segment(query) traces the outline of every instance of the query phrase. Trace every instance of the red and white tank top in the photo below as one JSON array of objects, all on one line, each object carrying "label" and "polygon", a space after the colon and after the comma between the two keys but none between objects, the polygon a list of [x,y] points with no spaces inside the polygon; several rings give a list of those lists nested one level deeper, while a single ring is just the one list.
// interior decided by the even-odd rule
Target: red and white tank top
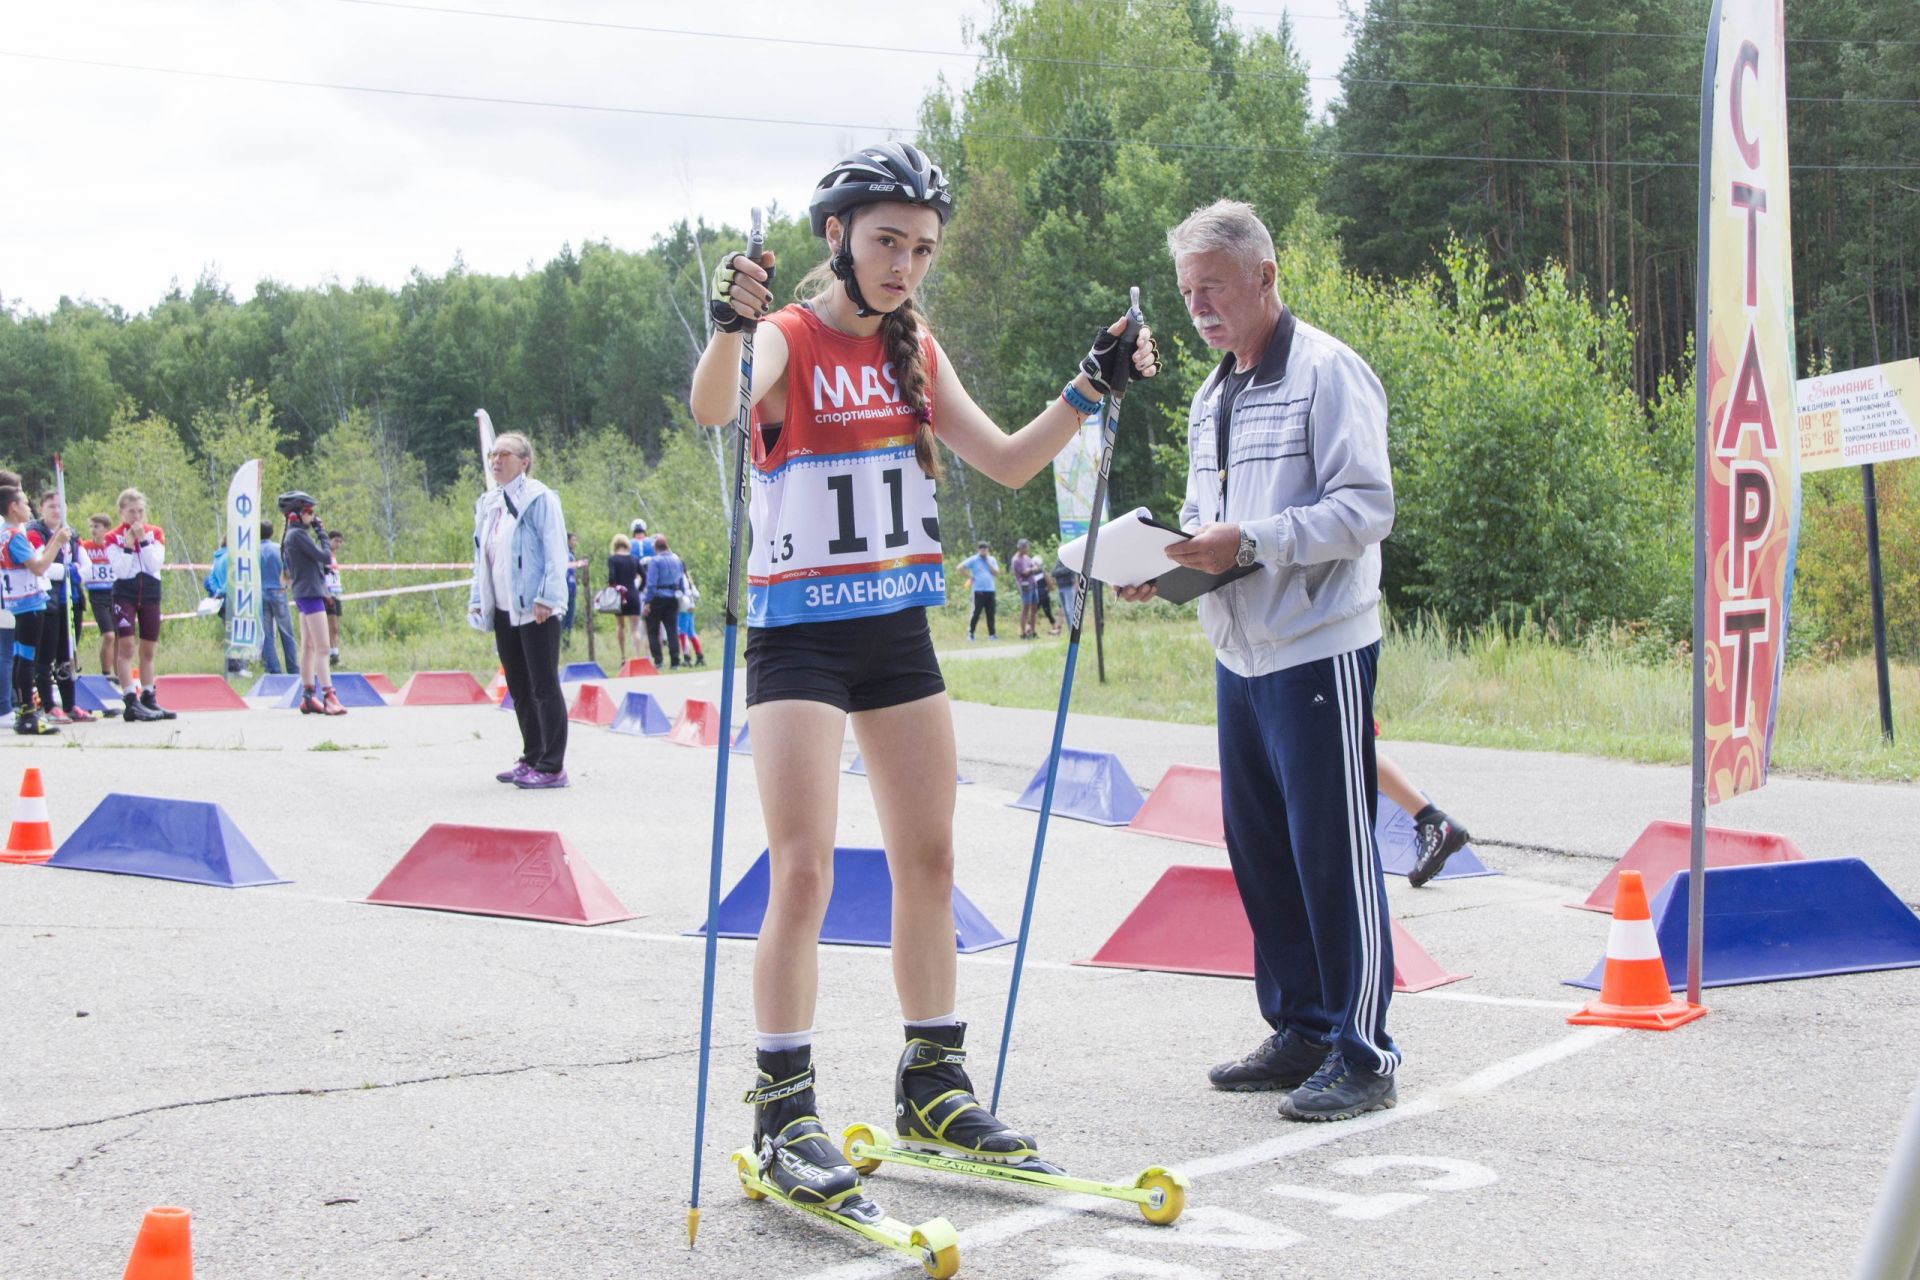
[{"label": "red and white tank top", "polygon": [[[789,346],[784,420],[772,450],[766,449],[756,410],[750,512],[752,539],[748,562],[748,624],[754,628],[851,619],[946,603],[935,486],[913,454],[917,420],[902,398],[880,336],[856,337],[839,333],[805,307],[794,304],[763,321],[779,327]],[[928,371],[928,406],[933,408],[934,345],[923,335]]]}]

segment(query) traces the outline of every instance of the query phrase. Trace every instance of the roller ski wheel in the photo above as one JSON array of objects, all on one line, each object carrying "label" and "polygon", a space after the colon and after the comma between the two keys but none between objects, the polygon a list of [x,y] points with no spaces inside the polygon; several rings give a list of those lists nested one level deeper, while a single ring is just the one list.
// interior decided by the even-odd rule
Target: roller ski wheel
[{"label": "roller ski wheel", "polygon": [[1072,1176],[1058,1166],[1034,1156],[1019,1162],[972,1159],[946,1152],[930,1151],[899,1138],[887,1145],[878,1141],[873,1126],[857,1123],[843,1130],[842,1150],[848,1162],[864,1175],[884,1164],[902,1164],[937,1172],[954,1173],[983,1179],[1118,1200],[1134,1204],[1150,1225],[1171,1225],[1184,1212],[1187,1181],[1179,1172],[1158,1166],[1143,1171],[1131,1183],[1112,1183]]},{"label": "roller ski wheel", "polygon": [[916,1226],[885,1215],[873,1201],[858,1193],[843,1198],[835,1208],[790,1199],[778,1186],[763,1176],[758,1155],[752,1148],[740,1148],[730,1157],[746,1197],[751,1201],[769,1200],[781,1203],[914,1259],[934,1280],[948,1280],[958,1274],[960,1265],[957,1231],[947,1219],[938,1216]]}]

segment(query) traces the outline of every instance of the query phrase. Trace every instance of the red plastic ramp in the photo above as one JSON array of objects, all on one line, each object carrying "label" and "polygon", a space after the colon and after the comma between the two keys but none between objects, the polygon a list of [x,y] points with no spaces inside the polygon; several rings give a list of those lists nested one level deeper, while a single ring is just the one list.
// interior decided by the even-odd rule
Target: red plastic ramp
[{"label": "red plastic ramp", "polygon": [[654,676],[658,674],[657,668],[650,658],[644,657],[628,658],[622,665],[617,673],[617,678],[648,676]]},{"label": "red plastic ramp", "polygon": [[157,677],[155,696],[161,704],[171,710],[200,712],[248,710],[248,706],[243,697],[231,688],[223,677],[209,674],[177,674]]},{"label": "red plastic ramp", "polygon": [[568,712],[568,720],[602,726],[611,725],[616,715],[617,710],[612,700],[598,684],[582,683]]},{"label": "red plastic ramp", "polygon": [[399,704],[408,706],[492,704],[485,690],[470,673],[463,671],[425,671],[415,673],[398,692]]},{"label": "red plastic ramp", "polygon": [[1127,826],[1131,831],[1225,848],[1220,775],[1219,769],[1181,764],[1171,765]]},{"label": "red plastic ramp", "polygon": [[665,740],[684,746],[697,747],[710,747],[718,745],[720,737],[718,708],[711,702],[690,698],[684,705]]},{"label": "red plastic ramp", "polygon": [[390,699],[398,697],[398,691],[387,676],[381,673],[367,673],[365,677],[367,681],[373,688],[384,696]]},{"label": "red plastic ramp", "polygon": [[[1253,975],[1253,939],[1231,869],[1178,865],[1169,868],[1093,957],[1074,962],[1085,965],[1251,979]],[[1390,921],[1395,962],[1394,991],[1414,993],[1471,976],[1449,973],[1438,965],[1397,920]]]},{"label": "red plastic ramp", "polygon": [[[1691,832],[1688,824],[1658,820],[1650,823],[1583,902],[1569,905],[1611,914],[1619,875],[1623,869],[1640,870],[1649,900],[1655,898],[1676,873],[1691,866]],[[1791,840],[1775,834],[1727,828],[1708,827],[1705,832],[1705,863],[1708,868],[1806,860],[1802,851]]]},{"label": "red plastic ramp", "polygon": [[369,903],[509,917],[556,923],[595,925],[636,918],[557,832],[495,828],[438,823],[428,828],[365,900]]}]

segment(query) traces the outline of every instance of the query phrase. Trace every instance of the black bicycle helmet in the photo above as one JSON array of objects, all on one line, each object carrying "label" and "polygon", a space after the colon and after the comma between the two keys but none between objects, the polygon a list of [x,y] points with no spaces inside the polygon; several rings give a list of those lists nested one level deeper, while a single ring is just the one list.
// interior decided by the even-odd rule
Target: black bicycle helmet
[{"label": "black bicycle helmet", "polygon": [[317,504],[313,498],[303,491],[290,491],[279,495],[277,502],[278,508],[283,516],[302,510],[315,508]]},{"label": "black bicycle helmet", "polygon": [[865,204],[896,201],[927,206],[935,211],[944,225],[952,210],[952,194],[942,170],[919,149],[909,143],[885,142],[853,153],[835,165],[819,182],[810,201],[810,224],[815,235],[824,238],[827,217],[844,216],[851,210]]}]

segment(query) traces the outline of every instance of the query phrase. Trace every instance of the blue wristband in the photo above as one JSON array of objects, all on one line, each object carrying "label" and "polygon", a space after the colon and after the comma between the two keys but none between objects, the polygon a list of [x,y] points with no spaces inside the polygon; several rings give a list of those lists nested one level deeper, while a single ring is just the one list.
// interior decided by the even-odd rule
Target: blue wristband
[{"label": "blue wristband", "polygon": [[1082,415],[1093,414],[1099,407],[1099,402],[1088,398],[1077,390],[1070,380],[1061,390],[1061,398]]}]

